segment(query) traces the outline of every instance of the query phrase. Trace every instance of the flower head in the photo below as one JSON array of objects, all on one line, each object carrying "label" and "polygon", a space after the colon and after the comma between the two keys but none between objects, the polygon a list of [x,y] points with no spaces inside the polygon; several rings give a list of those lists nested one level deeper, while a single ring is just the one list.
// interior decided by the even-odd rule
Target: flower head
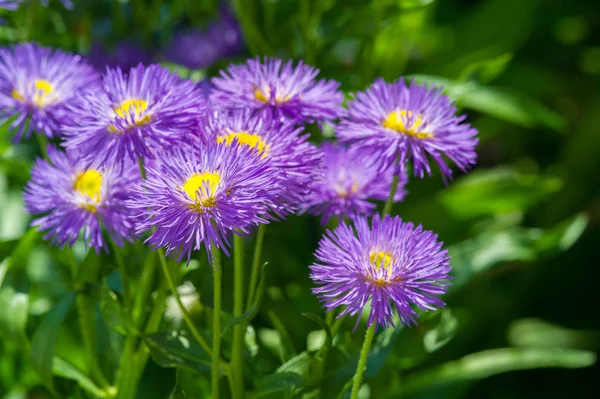
[{"label": "flower head", "polygon": [[316,253],[317,262],[310,267],[312,280],[320,286],[312,291],[319,296],[328,312],[340,306],[346,306],[339,316],[360,314],[370,300],[371,306],[368,322],[369,326],[375,322],[384,327],[393,323],[394,306],[402,323],[408,326],[416,323],[417,314],[413,306],[425,310],[433,310],[445,305],[437,296],[444,294],[450,278],[449,273],[451,269],[447,252],[437,240],[437,235],[430,231],[423,230],[420,225],[415,228],[412,223],[403,223],[400,217],[385,216],[383,220],[375,214],[370,228],[367,217],[358,217],[354,222],[354,228],[342,222],[334,231],[328,231],[319,243]]},{"label": "flower head", "polygon": [[245,65],[230,65],[226,71],[221,71],[221,76],[213,78],[215,88],[210,99],[217,105],[226,108],[250,108],[272,113],[277,117],[283,117],[289,119],[320,122],[336,119],[343,114],[343,94],[339,89],[340,84],[333,80],[315,80],[319,70],[313,67],[306,65],[301,61],[295,66],[289,60],[286,64],[280,59],[266,57],[263,64],[258,58],[248,60]]},{"label": "flower head", "polygon": [[16,10],[19,7],[20,3],[24,0],[0,0],[0,9],[12,10]]},{"label": "flower head", "polygon": [[21,43],[10,49],[0,49],[0,119],[5,120],[14,117],[10,128],[17,129],[14,140],[18,142],[22,136],[28,137],[34,130],[51,138],[60,135],[61,124],[68,115],[68,107],[78,101],[76,96],[84,87],[95,86],[99,77],[92,67],[85,63],[82,57],[44,47],[31,43]]},{"label": "flower head", "polygon": [[227,233],[247,234],[250,226],[268,222],[264,218],[267,211],[267,203],[276,198],[280,191],[278,174],[267,159],[257,155],[256,150],[246,146],[210,144],[200,151],[187,148],[160,153],[159,161],[149,164],[146,170],[146,180],[135,187],[137,194],[128,205],[137,211],[139,223],[136,228],[137,232],[153,231],[147,241],[153,247],[164,247],[167,254],[174,253],[180,260],[185,255],[189,261],[192,250],[199,250],[202,243],[211,254],[211,243],[227,252]]},{"label": "flower head", "polygon": [[288,212],[296,210],[299,206],[312,191],[312,183],[317,177],[322,158],[321,154],[315,146],[308,141],[308,135],[304,134],[302,128],[296,128],[292,122],[275,120],[268,115],[255,115],[249,110],[215,111],[202,122],[204,139],[228,146],[235,144],[256,149],[255,156],[269,159],[274,167],[278,170],[281,176],[281,194],[271,206],[271,210],[277,215],[282,216]]},{"label": "flower head", "polygon": [[32,177],[25,187],[24,196],[27,211],[38,216],[31,224],[48,233],[44,238],[61,247],[67,244],[71,246],[80,235],[84,241],[98,252],[100,248],[106,247],[102,232],[103,227],[117,245],[122,246],[124,240],[131,240],[133,235],[132,211],[125,206],[125,202],[131,195],[130,186],[140,177],[136,166],[129,165],[120,171],[104,167],[90,167],[75,159],[72,154],[62,152],[52,146],[48,146],[48,155],[50,162],[38,158],[32,170]]},{"label": "flower head", "polygon": [[[371,215],[377,206],[371,200],[384,201],[388,199],[394,174],[393,165],[388,166],[381,170],[376,158],[370,153],[332,143],[324,143],[321,147],[324,161],[321,175],[313,186],[313,190],[305,199],[302,209],[307,209],[312,215],[322,215],[322,223],[326,224],[331,217],[341,218],[348,217],[353,218],[359,215]],[[400,202],[406,195],[405,186],[408,180],[406,172],[402,169],[394,199]]]},{"label": "flower head", "polygon": [[452,177],[452,171],[445,162],[444,156],[456,164],[461,171],[466,172],[476,161],[475,147],[478,142],[476,129],[463,122],[466,115],[456,116],[456,109],[448,97],[441,94],[442,90],[412,83],[408,87],[402,78],[392,83],[386,83],[383,79],[379,79],[365,91],[357,93],[354,100],[348,103],[348,118],[341,123],[337,132],[341,142],[356,142],[381,154],[390,163],[399,156],[402,164],[406,161],[412,162],[415,176],[423,177],[425,172],[431,174],[429,156],[438,164],[444,179]]},{"label": "flower head", "polygon": [[140,65],[125,74],[119,69],[108,69],[103,79],[102,87],[81,93],[77,105],[71,108],[72,120],[64,129],[66,140],[64,145],[68,148],[78,150],[86,160],[104,163],[122,163],[124,159],[136,160],[140,157],[152,158],[159,149],[187,141],[190,131],[197,128],[199,113],[203,110],[205,99],[195,83],[181,79],[167,69],[154,64],[148,67]]}]

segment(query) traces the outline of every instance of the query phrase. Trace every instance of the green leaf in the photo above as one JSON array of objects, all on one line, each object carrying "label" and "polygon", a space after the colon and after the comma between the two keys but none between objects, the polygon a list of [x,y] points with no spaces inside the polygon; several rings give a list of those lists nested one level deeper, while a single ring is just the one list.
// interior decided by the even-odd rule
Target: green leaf
[{"label": "green leaf", "polygon": [[600,338],[596,332],[592,331],[581,331],[568,329],[554,324],[549,323],[540,319],[529,318],[517,320],[510,325],[508,331],[508,342],[513,346],[536,347],[559,347],[579,349],[597,349],[600,344]]},{"label": "green leaf", "polygon": [[544,232],[537,245],[538,249],[540,250],[555,251],[565,251],[571,247],[579,238],[583,233],[589,221],[589,217],[585,214],[578,214],[560,223],[554,227]]},{"label": "green leaf", "polygon": [[238,324],[244,322],[248,322],[252,320],[257,314],[259,310],[263,300],[266,289],[267,282],[266,277],[266,266],[269,264],[266,261],[261,268],[261,276],[259,284],[256,290],[255,298],[253,303],[251,307],[245,313],[238,317],[230,319],[222,328],[221,335],[223,335],[227,333],[229,329]]},{"label": "green leaf", "polygon": [[312,320],[321,326],[325,332],[326,338],[322,348],[315,354],[310,363],[308,373],[310,382],[318,382],[322,377],[326,365],[327,355],[332,345],[333,338],[330,327],[325,321],[325,320],[318,315],[313,313],[303,313],[302,315]]},{"label": "green leaf", "polygon": [[24,337],[25,330],[29,309],[29,296],[27,293],[17,292],[11,287],[5,287],[0,292],[0,308],[3,310],[0,313],[0,331],[5,332],[14,337]]},{"label": "green leaf", "polygon": [[562,181],[555,177],[521,173],[511,168],[505,167],[500,167],[493,169],[476,171],[458,180],[441,193],[440,200],[455,217],[466,220],[482,216],[503,214],[523,211],[559,190],[562,185]]},{"label": "green leaf", "polygon": [[461,73],[458,79],[460,82],[475,78],[482,83],[488,83],[494,80],[505,71],[513,57],[512,53],[506,53],[492,59],[478,61],[471,64]]},{"label": "green leaf", "polygon": [[436,351],[444,346],[454,338],[458,329],[458,320],[452,313],[450,309],[443,309],[441,312],[441,318],[436,328],[429,331],[424,335],[423,344],[425,349],[429,354]]},{"label": "green leaf", "polygon": [[53,390],[52,368],[53,364],[54,350],[61,325],[65,317],[72,306],[75,299],[75,293],[71,292],[64,296],[59,301],[46,316],[34,334],[31,344],[31,357],[33,365],[39,374],[42,381],[52,392]]},{"label": "green leaf", "polygon": [[80,387],[96,397],[104,398],[107,397],[111,397],[109,393],[97,387],[88,376],[87,376],[80,370],[65,360],[55,355],[52,362],[52,370],[55,375],[72,380],[77,381]]},{"label": "green leaf", "polygon": [[125,313],[116,293],[110,289],[105,283],[101,289],[100,306],[100,310],[103,318],[109,327],[114,330],[123,335],[127,335],[129,333],[138,333],[131,321],[129,321]]},{"label": "green leaf", "polygon": [[182,367],[200,374],[210,373],[211,369],[211,359],[208,355],[191,335],[190,336],[187,331],[168,331],[147,335],[143,338],[150,350],[151,355],[155,362],[162,367]]},{"label": "green leaf", "polygon": [[486,378],[498,374],[511,371],[544,368],[579,368],[591,366],[596,362],[596,356],[594,352],[578,350],[553,348],[503,348],[484,351],[468,355],[458,360],[447,363],[429,370],[414,374],[404,379],[398,392],[389,392],[390,398],[399,395],[410,395],[428,388],[453,383],[467,382]]},{"label": "green leaf", "polygon": [[250,394],[249,397],[253,399],[277,398],[288,397],[294,390],[302,388],[304,385],[304,379],[299,375],[293,372],[282,372],[271,375],[269,375],[257,381],[258,389]]},{"label": "green leaf", "polygon": [[268,314],[270,319],[275,328],[279,334],[281,346],[280,347],[281,355],[284,362],[290,359],[297,353],[295,348],[291,337],[284,324],[274,311],[270,310],[269,309]]}]

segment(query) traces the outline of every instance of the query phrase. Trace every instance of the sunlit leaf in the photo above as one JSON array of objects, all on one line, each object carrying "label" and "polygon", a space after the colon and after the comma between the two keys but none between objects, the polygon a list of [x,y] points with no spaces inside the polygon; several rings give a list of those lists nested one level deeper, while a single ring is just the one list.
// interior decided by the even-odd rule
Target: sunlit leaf
[{"label": "sunlit leaf", "polygon": [[106,397],[110,397],[110,393],[99,388],[93,383],[91,379],[80,370],[65,360],[55,355],[52,362],[52,372],[58,376],[76,381],[80,387],[96,397],[104,398]]},{"label": "sunlit leaf", "polygon": [[163,367],[183,367],[191,371],[199,373],[210,373],[211,369],[211,359],[193,337],[185,331],[166,331],[144,336],[144,340],[150,349],[151,356],[157,364]]},{"label": "sunlit leaf", "polygon": [[458,329],[458,320],[452,313],[450,309],[443,309],[441,312],[441,317],[437,327],[427,332],[424,337],[423,344],[426,351],[430,353],[436,351],[444,346],[453,339]]},{"label": "sunlit leaf", "polygon": [[597,349],[600,345],[600,335],[592,331],[581,331],[569,329],[550,323],[540,319],[531,318],[517,320],[510,325],[508,331],[508,341],[511,345],[529,347],[560,347],[580,349]]}]

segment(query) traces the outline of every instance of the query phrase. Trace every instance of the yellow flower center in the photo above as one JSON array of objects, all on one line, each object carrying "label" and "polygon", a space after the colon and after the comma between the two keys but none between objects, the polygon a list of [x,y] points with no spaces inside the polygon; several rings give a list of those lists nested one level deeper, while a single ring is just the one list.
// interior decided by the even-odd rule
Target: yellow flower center
[{"label": "yellow flower center", "polygon": [[[127,99],[122,102],[119,106],[114,109],[115,113],[121,118],[125,118],[130,115],[133,119],[133,124],[129,127],[137,126],[141,126],[146,124],[151,121],[151,115],[144,115],[148,107],[148,101],[141,99]],[[110,125],[108,129],[112,132],[117,132],[115,125]]]},{"label": "yellow flower center", "polygon": [[[52,95],[54,91],[54,87],[49,81],[42,79],[36,79],[33,83],[34,92],[31,101],[33,104],[40,108],[53,102],[55,97]],[[15,99],[21,101],[25,101],[25,96],[16,89],[11,90],[11,96]]]},{"label": "yellow flower center", "polygon": [[[265,87],[264,91],[259,89],[260,88],[255,88],[254,92],[255,98],[259,101],[268,103],[269,101],[270,103],[271,92],[269,87]],[[276,93],[276,103],[280,104],[287,101],[292,97],[288,95],[282,98],[279,94]]]},{"label": "yellow flower center", "polygon": [[217,188],[221,180],[218,172],[205,172],[201,173],[195,173],[187,179],[183,185],[182,190],[187,194],[189,198],[195,202],[194,204],[189,207],[199,212],[203,212],[205,207],[214,207],[216,203],[214,195]]},{"label": "yellow flower center", "polygon": [[[394,130],[399,133],[401,133],[420,139],[428,139],[434,137],[431,133],[420,130],[423,126],[424,122],[420,115],[413,117],[412,111],[404,110],[397,111],[392,111],[382,123],[383,127]],[[413,124],[409,125],[409,120],[411,120]]]},{"label": "yellow flower center", "polygon": [[251,148],[256,148],[260,154],[264,157],[266,156],[269,150],[269,146],[262,138],[262,137],[256,134],[243,131],[238,132],[231,132],[225,136],[221,136],[217,137],[217,143],[224,143],[228,146],[232,144],[235,138],[240,145],[245,145]]},{"label": "yellow flower center", "polygon": [[101,191],[103,179],[102,173],[94,169],[89,169],[78,174],[75,179],[73,186],[74,190],[87,197],[90,201],[94,202],[92,204],[88,203],[81,205],[86,209],[93,212],[96,212],[96,204],[101,200]]},{"label": "yellow flower center", "polygon": [[367,279],[368,281],[372,282],[378,286],[381,287],[391,284],[393,282],[398,282],[402,280],[401,276],[390,280],[392,273],[392,266],[395,261],[394,257],[390,252],[380,251],[371,251],[369,255],[369,260],[372,267],[371,274]]},{"label": "yellow flower center", "polygon": [[388,252],[380,251],[372,251],[369,255],[369,260],[371,264],[375,265],[378,270],[382,267],[388,272],[392,265],[394,258],[392,254]]}]

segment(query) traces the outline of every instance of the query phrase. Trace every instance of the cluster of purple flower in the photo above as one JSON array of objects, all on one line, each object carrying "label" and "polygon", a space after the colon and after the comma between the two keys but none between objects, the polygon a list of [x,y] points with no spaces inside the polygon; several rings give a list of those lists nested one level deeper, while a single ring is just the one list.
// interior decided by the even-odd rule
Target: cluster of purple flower
[{"label": "cluster of purple flower", "polygon": [[[369,323],[390,324],[394,305],[406,325],[416,321],[411,304],[427,310],[444,305],[436,296],[444,292],[450,267],[446,251],[433,233],[391,217],[373,217],[371,228],[366,217],[375,213],[374,200],[403,200],[410,166],[417,177],[431,173],[429,158],[437,163],[445,180],[453,176],[444,156],[465,172],[475,161],[476,132],[457,115],[451,101],[437,89],[399,80],[391,84],[380,80],[343,106],[344,96],[336,80],[317,80],[317,68],[271,58],[249,60],[243,65],[233,65],[212,80],[214,87],[208,99],[197,85],[158,65],[134,67],[127,71],[109,68],[101,76],[79,57],[27,43],[0,51],[0,117],[10,121],[17,141],[33,132],[61,140],[66,153],[50,145],[47,160],[37,160],[24,194],[28,211],[39,216],[33,223],[48,234],[46,238],[59,245],[72,244],[80,236],[97,251],[106,246],[103,230],[118,246],[143,234],[151,247],[161,247],[180,260],[204,246],[210,255],[215,247],[227,253],[230,234],[249,234],[251,227],[305,211],[342,221],[337,229],[327,232],[316,253],[318,262],[311,267],[316,289],[328,310],[344,305],[344,313],[356,314],[371,300]],[[312,144],[305,130],[305,123],[334,124],[339,143]],[[345,217],[353,221],[354,228],[343,222]]]}]

